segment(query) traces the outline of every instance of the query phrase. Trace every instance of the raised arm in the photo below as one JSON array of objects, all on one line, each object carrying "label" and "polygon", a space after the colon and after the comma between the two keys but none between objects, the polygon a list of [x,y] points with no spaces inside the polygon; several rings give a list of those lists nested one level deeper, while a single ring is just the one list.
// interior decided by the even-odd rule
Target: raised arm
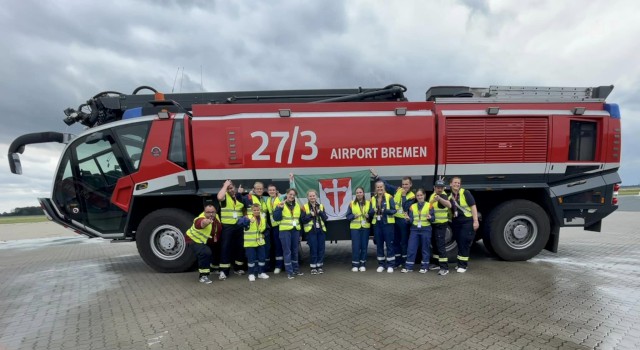
[{"label": "raised arm", "polygon": [[385,191],[391,194],[395,194],[395,193],[399,187],[391,184],[384,179],[379,176],[375,170],[376,169],[371,168],[370,170],[372,178],[376,181],[381,181],[384,183],[385,187]]},{"label": "raised arm", "polygon": [[231,180],[226,180],[223,185],[223,187],[222,187],[217,195],[217,197],[218,201],[222,201],[226,198],[226,194],[229,186],[232,184]]},{"label": "raised arm", "polygon": [[283,212],[284,202],[280,202],[276,207],[273,212],[273,217],[275,221],[281,221],[283,218]]}]

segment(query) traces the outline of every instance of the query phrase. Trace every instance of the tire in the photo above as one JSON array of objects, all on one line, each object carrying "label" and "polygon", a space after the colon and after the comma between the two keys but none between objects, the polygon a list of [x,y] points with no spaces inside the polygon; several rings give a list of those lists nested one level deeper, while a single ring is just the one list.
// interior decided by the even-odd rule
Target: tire
[{"label": "tire", "polygon": [[[453,235],[453,232],[450,225],[447,225],[447,228],[445,236],[445,245],[447,257],[449,262],[453,262],[457,261],[457,257],[458,251],[457,243]],[[437,246],[434,245],[432,240],[431,249],[432,254],[438,254]],[[433,231],[431,235],[436,235]],[[375,241],[374,244],[375,246]],[[421,253],[420,256],[421,258]]]},{"label": "tire", "polygon": [[[497,255],[494,249],[490,240],[490,238],[483,238],[482,241],[483,245],[485,248],[485,249],[490,255],[497,256]],[[490,230],[486,230],[484,231],[488,231]]]},{"label": "tire", "polygon": [[145,263],[158,272],[167,273],[185,272],[192,269],[196,263],[196,259],[191,249],[186,246],[184,232],[192,225],[193,219],[193,215],[183,210],[177,209],[160,209],[149,214],[144,218],[140,224],[136,234],[136,243],[138,251]]},{"label": "tire", "polygon": [[453,237],[453,232],[450,225],[447,226],[447,231],[445,237],[445,246],[449,262],[453,262],[457,261],[458,250],[457,243],[454,236]]},{"label": "tire", "polygon": [[525,261],[537,255],[543,249],[549,238],[550,232],[550,224],[548,214],[538,205],[530,201],[517,199],[509,201],[501,204],[492,211],[486,223],[484,237],[486,250],[492,249],[499,258],[509,261]]},{"label": "tire", "polygon": [[485,249],[489,254],[493,256],[498,256],[493,248],[491,241],[490,232],[491,234],[490,226],[487,222],[483,222],[480,227],[478,236],[481,236],[482,242]]}]

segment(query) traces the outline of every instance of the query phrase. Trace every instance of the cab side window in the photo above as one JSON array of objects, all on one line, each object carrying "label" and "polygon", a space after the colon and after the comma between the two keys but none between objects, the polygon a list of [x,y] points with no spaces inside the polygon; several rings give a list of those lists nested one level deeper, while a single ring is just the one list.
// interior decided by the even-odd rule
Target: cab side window
[{"label": "cab side window", "polygon": [[143,149],[144,149],[145,143],[150,127],[150,122],[143,122],[119,127],[114,130],[117,137],[124,150],[124,155],[130,165],[132,171],[136,171],[139,167]]},{"label": "cab side window", "polygon": [[572,120],[570,123],[570,139],[568,160],[573,161],[595,161],[596,154],[597,134],[597,122]]},{"label": "cab side window", "polygon": [[184,132],[184,120],[180,119],[176,119],[174,122],[171,139],[169,155],[168,159],[183,168],[187,169],[186,153],[185,149]]}]

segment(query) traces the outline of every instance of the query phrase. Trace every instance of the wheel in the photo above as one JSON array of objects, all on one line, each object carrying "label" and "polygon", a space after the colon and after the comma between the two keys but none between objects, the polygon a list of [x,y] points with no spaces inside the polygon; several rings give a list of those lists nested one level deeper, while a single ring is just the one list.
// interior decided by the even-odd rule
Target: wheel
[{"label": "wheel", "polygon": [[136,243],[139,253],[142,258],[150,267],[159,272],[167,273],[188,271],[195,265],[196,259],[191,250],[187,248],[184,233],[192,224],[194,216],[185,211],[177,209],[161,209],[148,214],[142,221],[139,226],[136,236]]},{"label": "wheel", "polygon": [[497,255],[492,245],[491,240],[491,234],[490,226],[487,222],[483,222],[480,227],[478,231],[480,234],[476,235],[481,237],[483,245],[488,253],[494,256],[498,256]]},{"label": "wheel", "polygon": [[453,232],[450,226],[447,226],[447,230],[445,236],[445,245],[448,259],[451,262],[457,261],[458,250],[457,243],[454,236],[453,237]]},{"label": "wheel", "polygon": [[[457,261],[458,248],[450,225],[447,225],[445,236],[445,245],[447,257],[449,262],[453,262]],[[434,236],[431,246],[431,250],[433,254],[438,254],[437,246],[435,246],[435,238]],[[435,235],[435,232],[432,232],[432,235]]]},{"label": "wheel", "polygon": [[486,223],[484,237],[486,246],[492,247],[496,255],[502,259],[509,261],[522,261],[530,259],[539,253],[544,247],[549,238],[550,232],[550,222],[547,214],[539,205],[527,200],[511,200],[500,205],[492,211]]},{"label": "wheel", "polygon": [[[492,255],[497,256],[497,255],[493,247],[489,237],[482,239],[482,242],[487,252]],[[488,231],[490,230],[485,230]]]}]

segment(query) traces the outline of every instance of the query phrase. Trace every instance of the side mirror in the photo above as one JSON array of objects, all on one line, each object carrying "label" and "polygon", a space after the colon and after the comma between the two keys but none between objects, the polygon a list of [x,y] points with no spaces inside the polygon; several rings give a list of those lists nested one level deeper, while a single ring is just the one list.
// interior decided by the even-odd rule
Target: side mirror
[{"label": "side mirror", "polygon": [[13,174],[16,174],[21,175],[22,173],[22,169],[20,160],[19,155],[18,153],[11,153],[7,155],[9,160],[10,169]]},{"label": "side mirror", "polygon": [[26,145],[40,143],[55,142],[67,144],[76,136],[68,133],[48,132],[40,132],[36,133],[26,134],[18,137],[10,144],[8,152],[8,158],[11,172],[15,174],[22,174],[21,161],[20,163],[19,154],[23,153]]}]

